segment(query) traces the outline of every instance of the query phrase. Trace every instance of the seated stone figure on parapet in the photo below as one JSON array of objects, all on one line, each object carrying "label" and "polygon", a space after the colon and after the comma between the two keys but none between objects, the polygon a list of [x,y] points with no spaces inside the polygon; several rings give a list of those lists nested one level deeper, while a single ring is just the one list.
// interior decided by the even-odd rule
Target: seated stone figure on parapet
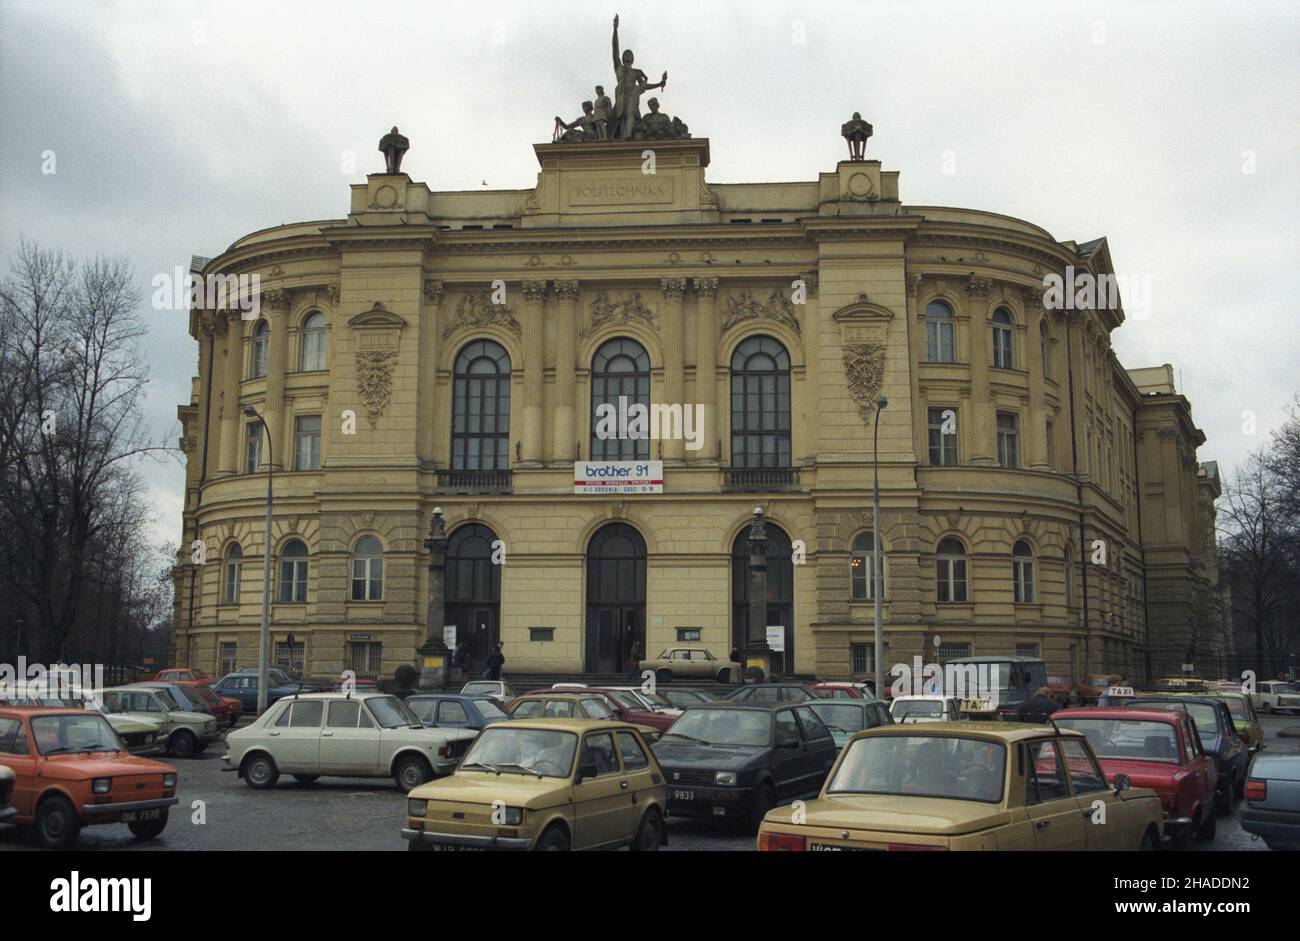
[{"label": "seated stone figure on parapet", "polygon": [[553,136],[553,143],[580,143],[597,139],[595,124],[593,102],[589,100],[582,103],[583,114],[567,124],[559,116],[555,116],[555,128]]}]

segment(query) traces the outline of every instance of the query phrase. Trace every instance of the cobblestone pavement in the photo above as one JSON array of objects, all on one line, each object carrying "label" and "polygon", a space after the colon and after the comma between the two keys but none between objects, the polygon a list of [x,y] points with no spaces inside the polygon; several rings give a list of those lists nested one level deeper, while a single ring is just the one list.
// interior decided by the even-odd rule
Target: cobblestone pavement
[{"label": "cobblestone pavement", "polygon": [[[253,792],[233,773],[222,771],[224,746],[217,744],[200,758],[176,761],[181,776],[180,805],[173,810],[168,828],[158,840],[136,843],[124,825],[92,827],[82,831],[80,850],[125,849],[147,851],[174,850],[406,850],[398,832],[404,824],[404,800],[388,779],[322,779],[312,786],[301,786],[286,776],[274,790]],[[668,851],[707,850],[754,850],[755,838],[705,822],[670,820]],[[1205,850],[1267,850],[1264,845],[1239,828],[1240,803],[1231,817],[1219,818],[1216,839]],[[1297,717],[1267,716],[1262,717],[1268,751],[1300,752],[1300,739],[1279,737],[1280,730],[1300,725]],[[31,849],[21,829],[0,824],[0,852]],[[203,801],[204,822],[198,822],[194,801]]]}]

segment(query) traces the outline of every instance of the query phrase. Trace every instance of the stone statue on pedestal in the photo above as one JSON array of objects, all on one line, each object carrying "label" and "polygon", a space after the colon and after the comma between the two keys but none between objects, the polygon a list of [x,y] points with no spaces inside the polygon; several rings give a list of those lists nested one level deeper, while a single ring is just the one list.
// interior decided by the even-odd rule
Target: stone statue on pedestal
[{"label": "stone statue on pedestal", "polygon": [[859,112],[854,112],[852,119],[842,125],[841,134],[846,140],[849,148],[851,161],[861,161],[865,159],[865,149],[866,141],[873,134],[872,126],[862,118]]},{"label": "stone statue on pedestal", "polygon": [[612,49],[615,78],[615,102],[609,116],[610,138],[618,140],[631,140],[642,119],[639,106],[640,98],[645,91],[666,88],[667,73],[664,71],[660,84],[649,84],[645,72],[633,67],[634,55],[630,49],[620,52],[618,36],[619,17],[615,15],[613,23]]},{"label": "stone statue on pedestal", "polygon": [[409,148],[409,139],[399,133],[397,126],[394,126],[390,132],[382,137],[379,143],[378,150],[384,154],[386,162],[386,174],[399,174],[401,162],[405,153]]}]

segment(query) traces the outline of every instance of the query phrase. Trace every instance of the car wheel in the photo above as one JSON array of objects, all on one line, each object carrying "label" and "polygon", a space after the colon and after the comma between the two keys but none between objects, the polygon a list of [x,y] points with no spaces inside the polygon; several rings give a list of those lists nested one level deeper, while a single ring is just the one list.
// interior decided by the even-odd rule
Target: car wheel
[{"label": "car wheel", "polygon": [[1266,701],[1261,704],[1260,709],[1263,713],[1267,714],[1271,714],[1273,710],[1272,703]]},{"label": "car wheel", "polygon": [[129,830],[137,839],[146,840],[156,838],[164,831],[168,823],[168,808],[163,808],[159,819],[128,823]]},{"label": "car wheel", "polygon": [[394,768],[394,779],[398,788],[402,793],[406,793],[432,779],[433,775],[431,767],[421,756],[409,755],[399,759]]},{"label": "car wheel", "polygon": [[1202,823],[1196,830],[1194,835],[1196,840],[1202,842],[1208,842],[1214,839],[1217,829],[1217,817],[1214,811],[1213,807],[1208,807],[1205,815],[1205,819]]},{"label": "car wheel", "polygon": [[249,787],[255,789],[269,789],[274,787],[279,777],[279,772],[273,759],[267,754],[259,753],[246,760],[244,764],[244,778]]},{"label": "car wheel", "polygon": [[560,826],[553,826],[541,836],[534,847],[535,851],[568,851],[570,847],[570,841],[566,832]]},{"label": "car wheel", "polygon": [[749,820],[749,830],[757,830],[767,812],[775,806],[776,802],[775,791],[771,783],[764,783],[757,789]]},{"label": "car wheel", "polygon": [[175,732],[171,737],[168,744],[168,750],[169,754],[179,758],[188,758],[195,754],[197,745],[197,740],[191,732],[182,729]]},{"label": "car wheel", "polygon": [[730,669],[723,669],[719,671],[716,679],[718,683],[727,684],[731,682],[731,673]]},{"label": "car wheel", "polygon": [[299,775],[295,774],[293,777],[297,783],[303,786],[309,786],[313,784],[318,780],[319,776],[314,774]]},{"label": "car wheel", "polygon": [[663,830],[663,821],[658,808],[651,807],[643,817],[631,849],[638,852],[658,851],[662,842]]},{"label": "car wheel", "polygon": [[673,677],[672,671],[668,669],[661,669],[656,671],[655,677],[658,685],[666,685],[670,683]]},{"label": "car wheel", "polygon": [[1154,829],[1148,828],[1144,834],[1138,849],[1145,852],[1155,851],[1157,847],[1156,835]]},{"label": "car wheel", "polygon": [[69,849],[76,843],[81,827],[81,822],[72,803],[62,796],[54,796],[43,801],[37,811],[34,821],[34,837],[39,846],[46,849]]}]

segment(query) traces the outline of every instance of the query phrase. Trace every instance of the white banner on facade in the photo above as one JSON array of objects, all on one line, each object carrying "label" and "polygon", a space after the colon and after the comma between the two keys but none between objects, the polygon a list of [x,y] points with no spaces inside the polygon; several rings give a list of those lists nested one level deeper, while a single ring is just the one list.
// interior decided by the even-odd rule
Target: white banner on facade
[{"label": "white banner on facade", "polygon": [[443,626],[443,637],[445,646],[449,649],[454,650],[457,645],[457,625],[451,624]]},{"label": "white banner on facade", "polygon": [[768,626],[766,630],[767,643],[771,652],[784,653],[785,649],[785,626]]},{"label": "white banner on facade", "polygon": [[663,492],[663,461],[606,461],[602,462],[574,462],[574,494],[658,494]]}]

